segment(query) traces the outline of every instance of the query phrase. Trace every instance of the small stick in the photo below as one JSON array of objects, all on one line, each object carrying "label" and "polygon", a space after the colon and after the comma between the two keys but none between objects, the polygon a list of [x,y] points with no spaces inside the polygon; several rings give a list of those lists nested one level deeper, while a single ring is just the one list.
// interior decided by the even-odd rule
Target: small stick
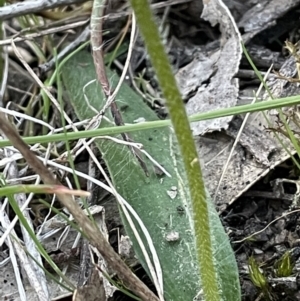
[{"label": "small stick", "polygon": [[[123,119],[115,102],[115,98],[116,94],[111,87],[107,77],[104,61],[104,55],[102,42],[103,42],[102,35],[103,21],[103,17],[105,9],[105,0],[103,4],[94,4],[92,17],[91,18],[91,41],[93,57],[98,81],[101,85],[108,102],[110,102],[110,107],[113,118],[116,125],[120,126],[124,125]],[[141,167],[147,176],[149,176],[147,166],[143,159],[142,153],[135,149],[130,146],[130,150],[137,159]],[[134,142],[127,133],[123,133],[122,136],[125,141],[130,142]]]},{"label": "small stick", "polygon": [[[102,233],[90,220],[82,211],[78,205],[72,198],[70,195],[64,194],[57,194],[57,196],[62,205],[71,213],[78,224],[80,226],[92,245],[96,247],[111,268],[117,273],[119,278],[123,281],[125,285],[143,300],[148,301],[159,301],[159,300],[142,281],[135,276],[130,269],[115,252]],[[31,151],[26,143],[22,139],[18,133],[6,118],[4,114],[0,112],[0,130],[11,142],[14,147],[20,151],[24,158],[34,171],[39,174],[45,184],[54,185],[62,185],[58,180],[54,178],[53,174],[45,167],[41,161],[36,158],[35,154]]]}]

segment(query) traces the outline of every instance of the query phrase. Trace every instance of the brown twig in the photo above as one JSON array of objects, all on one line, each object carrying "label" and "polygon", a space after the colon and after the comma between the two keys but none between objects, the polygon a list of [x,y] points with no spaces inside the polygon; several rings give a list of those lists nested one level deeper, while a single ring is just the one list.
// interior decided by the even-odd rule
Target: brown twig
[{"label": "brown twig", "polygon": [[[81,21],[74,21],[73,23],[63,24],[62,25],[58,22],[54,22],[50,24],[28,28],[26,28],[17,33],[12,36],[8,37],[5,39],[0,40],[0,46],[10,45],[12,40],[16,43],[19,43],[26,40],[33,40],[36,38],[42,37],[44,36],[53,34],[63,32],[80,27],[84,26],[85,25],[89,22],[89,18],[85,20]],[[29,31],[34,31],[32,30],[36,30],[36,32],[31,32]]]},{"label": "brown twig", "polygon": [[[1,8],[0,13],[0,20],[5,20],[24,15],[38,12],[44,10],[58,7],[60,5],[68,5],[78,3],[82,3],[88,0],[62,0],[58,1],[40,0],[39,1],[35,0],[30,1],[22,2],[15,3]],[[163,2],[155,3],[151,5],[152,9],[157,9],[166,7],[172,5],[185,4],[193,0],[169,0]],[[110,13],[103,18],[113,20],[118,19],[121,17],[128,16],[130,13],[130,11],[124,11],[116,13]]]},{"label": "brown twig", "polygon": [[[104,61],[104,56],[102,35],[103,23],[104,19],[103,18],[105,10],[105,5],[103,4],[98,6],[96,5],[93,6],[93,13],[91,19],[91,44],[92,46],[94,63],[98,80],[102,87],[104,93],[107,99],[108,99],[112,96],[114,91],[110,85],[107,76]],[[111,111],[114,121],[117,126],[125,125],[116,103],[114,99],[112,99],[110,107]],[[130,147],[130,150],[137,159],[141,167],[147,176],[149,175],[146,163],[144,162],[142,154],[137,150]],[[126,133],[121,133],[123,139],[128,142],[133,142],[133,139]]]},{"label": "brown twig", "polygon": [[47,10],[61,6],[73,4],[78,3],[82,3],[86,1],[87,0],[62,0],[58,1],[42,0],[31,0],[23,2],[18,2],[7,6],[1,7],[0,14],[0,20],[4,20],[23,15],[28,14],[35,13],[40,11]]},{"label": "brown twig", "polygon": [[[111,268],[117,273],[119,278],[123,281],[125,285],[143,300],[158,301],[158,298],[151,292],[147,286],[134,275],[130,269],[115,252],[98,228],[96,227],[82,211],[76,202],[75,202],[70,195],[64,194],[57,194],[57,196],[62,205],[71,213],[78,224],[80,226],[92,245],[96,247]],[[15,129],[6,118],[4,114],[0,112],[0,130],[11,142],[14,147],[20,151],[24,158],[31,167],[41,178],[44,184],[57,185],[61,185],[60,183],[35,155],[29,148],[27,144],[24,142]]]}]

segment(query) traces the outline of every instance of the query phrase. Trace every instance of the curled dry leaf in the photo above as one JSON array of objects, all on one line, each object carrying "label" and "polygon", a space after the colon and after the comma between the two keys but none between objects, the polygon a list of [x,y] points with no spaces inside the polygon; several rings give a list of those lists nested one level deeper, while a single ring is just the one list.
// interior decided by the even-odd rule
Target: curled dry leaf
[{"label": "curled dry leaf", "polygon": [[[267,122],[262,112],[251,114],[236,147],[217,196],[215,196],[216,202],[220,210],[225,209],[227,205],[232,203],[255,183],[267,174],[272,169],[289,158],[290,154],[294,154],[295,150],[289,139],[280,134],[280,136],[286,148],[290,151],[289,155],[272,131],[266,129],[271,128],[278,128],[279,114],[277,110],[274,109],[264,112],[270,123]],[[197,144],[201,156],[205,159],[204,172],[207,186],[212,195],[214,195],[216,186],[218,185],[219,178],[230,152],[232,144],[240,127],[238,119],[234,119],[225,133],[214,133],[200,138]],[[286,97],[300,94],[300,89],[298,85],[287,80],[272,76],[267,83],[274,98]],[[288,78],[293,78],[296,74],[296,63],[294,58],[290,56],[280,68],[279,73]],[[283,111],[286,116],[292,116],[294,108],[283,108]],[[300,130],[290,117],[290,128],[296,132]],[[268,99],[269,95],[265,92],[264,99]]]},{"label": "curled dry leaf", "polygon": [[238,24],[239,28],[243,28],[245,33],[243,37],[243,41],[247,41],[252,38],[257,34],[268,28],[269,28],[276,24],[277,20],[290,10],[300,4],[300,0],[287,0],[283,1],[279,0],[273,0],[271,1],[267,0],[263,0],[265,1],[260,1],[245,13],[241,19]]},{"label": "curled dry leaf", "polygon": [[[177,77],[179,82],[183,75],[185,78],[185,83],[179,84],[181,88],[182,93],[186,95],[189,91],[189,87],[193,87],[196,92],[194,96],[189,99],[186,108],[189,115],[223,108],[235,106],[238,94],[238,80],[234,78],[238,70],[242,52],[239,33],[234,20],[226,6],[219,0],[212,0],[208,1],[204,1],[204,9],[201,17],[210,22],[213,26],[219,23],[221,32],[220,45],[220,49],[213,53],[209,54],[205,57],[199,54],[189,66],[193,68],[193,72],[181,71]],[[227,129],[232,117],[222,118],[198,122],[192,124],[192,130],[195,135],[201,135],[207,132],[215,130]],[[209,84],[202,83],[209,80]],[[204,74],[199,71],[205,70]]]},{"label": "curled dry leaf", "polygon": [[[241,122],[239,118],[226,117],[192,124],[192,128],[195,135],[206,135],[197,139],[197,145],[200,153],[205,162],[203,170],[206,180],[206,184],[210,192],[214,197],[220,210],[224,209],[252,186],[257,181],[267,174],[270,170],[290,157],[271,132],[266,130],[269,126],[262,113],[255,113],[250,116],[236,147],[220,187],[218,194],[214,196],[225,164],[229,156],[234,141],[240,128]],[[222,108],[235,106],[238,93],[238,82],[234,78],[239,66],[241,55],[239,33],[231,15],[222,2],[218,0],[205,0],[202,17],[207,20],[214,26],[219,23],[221,32],[220,49],[214,52],[198,54],[192,63],[179,71],[177,75],[177,80],[183,96],[186,100],[192,93],[196,94],[188,100],[187,107],[188,114],[193,114]],[[284,3],[277,1],[265,1],[259,4],[263,9],[257,5],[246,12],[238,24],[250,34],[248,38],[272,25],[270,20],[274,20],[298,3],[300,1],[288,1]],[[269,85],[275,98],[295,95],[300,92],[296,85],[285,80],[270,76]],[[287,77],[293,77],[296,73],[295,59],[289,57],[280,70],[280,74]],[[274,128],[278,119],[278,113],[275,109],[265,112]],[[284,142],[290,151],[295,152],[289,140],[283,137]],[[261,16],[256,19],[249,17],[254,11]],[[268,16],[263,17],[266,11],[270,12]],[[210,81],[207,85],[202,83]],[[265,94],[264,99],[269,98]],[[226,132],[220,132],[223,128]]]}]

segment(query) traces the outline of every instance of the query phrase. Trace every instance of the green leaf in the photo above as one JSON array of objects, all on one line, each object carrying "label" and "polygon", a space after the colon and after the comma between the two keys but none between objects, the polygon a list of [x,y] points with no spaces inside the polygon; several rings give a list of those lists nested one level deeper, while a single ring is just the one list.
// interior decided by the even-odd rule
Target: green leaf
[{"label": "green leaf", "polygon": [[[157,129],[150,129],[143,131],[130,133],[130,137],[136,142],[143,144],[145,150],[169,172],[172,177],[161,176],[156,173],[152,163],[144,157],[149,174],[148,178],[128,147],[106,139],[97,139],[96,143],[108,168],[111,177],[118,193],[129,202],[144,223],[149,232],[155,246],[163,271],[165,300],[191,300],[198,295],[201,290],[199,270],[195,248],[193,217],[187,183],[182,161],[179,155],[179,149],[171,128],[167,126]],[[100,86],[95,82],[85,85],[96,78],[93,64],[90,53],[81,52],[70,59],[62,68],[62,77],[67,93],[78,118],[82,120],[93,117],[95,114],[87,103],[84,93],[90,105],[99,110],[103,107],[105,100]],[[218,275],[219,287],[223,300],[240,300],[240,291],[236,261],[227,236],[212,204],[208,201],[210,226],[214,260]],[[117,98],[117,103],[125,123],[131,123],[140,118],[150,121],[159,120],[154,112],[127,85],[123,84]],[[124,216],[121,213],[126,230],[133,242],[135,250],[144,268],[149,272],[142,254]],[[110,70],[106,70],[114,88],[118,80],[118,76]],[[172,242],[167,240],[171,234],[179,234],[179,239]],[[112,126],[109,122],[102,120],[101,127]],[[113,121],[111,114],[107,111],[106,116]],[[178,195],[174,198],[169,196],[172,192]],[[140,235],[144,238],[140,230]]]}]

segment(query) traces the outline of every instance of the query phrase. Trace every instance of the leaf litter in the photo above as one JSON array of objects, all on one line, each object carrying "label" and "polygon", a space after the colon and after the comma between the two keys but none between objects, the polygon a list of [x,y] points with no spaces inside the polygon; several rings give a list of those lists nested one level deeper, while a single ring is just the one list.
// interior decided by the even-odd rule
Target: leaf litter
[{"label": "leaf litter", "polygon": [[[209,32],[219,26],[221,34],[215,39],[201,45],[187,43],[190,49],[195,49],[193,61],[185,66],[179,66],[176,75],[183,97],[187,103],[187,111],[191,114],[231,106],[250,101],[257,86],[238,78],[242,68],[247,69],[241,58],[241,51],[238,34],[227,11],[224,12],[224,3],[229,8],[242,35],[243,40],[247,42],[253,53],[267,53],[268,46],[277,49],[266,56],[264,62],[276,63],[285,61],[279,71],[282,76],[293,77],[297,75],[295,59],[291,57],[286,60],[274,45],[276,39],[283,43],[285,38],[297,39],[297,31],[299,24],[299,1],[246,1],[214,1],[205,0],[201,6],[198,1],[187,2],[186,6],[198,9],[192,9],[194,18],[202,16],[200,20],[210,17],[213,29],[206,24],[201,24]],[[246,231],[231,233],[232,239],[237,240],[262,228],[254,222],[254,217],[262,223],[272,222],[274,214],[283,213],[289,208],[293,194],[293,189],[280,195],[290,202],[283,201],[286,210],[279,210],[278,197],[265,209],[267,201],[249,197],[251,193],[250,187],[268,174],[274,174],[273,170],[290,156],[274,136],[274,132],[263,115],[254,113],[250,116],[237,145],[218,193],[215,197],[218,208],[225,216],[224,221],[226,225],[234,220],[242,223],[245,228],[252,226],[251,233]],[[199,153],[204,160],[203,165],[207,186],[213,197],[232,145],[242,122],[242,116],[233,118],[228,117],[206,122],[192,124]],[[297,215],[276,222],[277,236],[269,228],[264,232],[256,236],[255,248],[243,247],[249,252],[255,252],[257,260],[271,261],[271,256],[278,256],[287,248],[283,246],[288,243],[291,256],[295,263],[299,257],[299,251],[296,243],[299,238],[296,231],[285,230],[288,224],[297,224]],[[275,98],[300,94],[299,85],[277,77],[273,74],[268,77],[268,83]],[[273,293],[291,288],[286,281],[273,278],[271,280],[275,288]],[[272,110],[266,113],[274,128],[278,125],[278,111]],[[254,288],[244,279],[244,292],[252,301],[250,290]],[[233,203],[244,193],[247,203],[239,212],[240,201]],[[13,272],[3,273],[2,280],[8,283],[14,283],[14,278],[6,278]],[[9,93],[12,99],[21,98],[17,89],[11,89]],[[292,154],[296,152],[290,142],[281,135],[284,142]],[[285,187],[276,186],[274,190],[270,190],[269,197]],[[9,76],[9,86],[14,87],[17,83]],[[296,291],[293,296],[293,300],[300,300]],[[24,85],[27,79],[24,75],[20,83]],[[247,274],[245,264],[240,273]],[[297,131],[297,126],[291,122],[292,129]],[[291,277],[290,282],[294,285],[297,280]],[[292,114],[291,109],[286,109],[285,114]],[[257,183],[254,189],[259,189],[261,184]],[[23,87],[26,91],[31,81]],[[267,99],[267,93],[260,98]],[[277,251],[272,254],[271,247]],[[245,225],[245,218],[250,222]],[[283,171],[282,175],[290,176]],[[238,260],[244,262],[239,255]],[[261,41],[267,41],[267,46]],[[16,76],[21,76],[17,71]]]}]

